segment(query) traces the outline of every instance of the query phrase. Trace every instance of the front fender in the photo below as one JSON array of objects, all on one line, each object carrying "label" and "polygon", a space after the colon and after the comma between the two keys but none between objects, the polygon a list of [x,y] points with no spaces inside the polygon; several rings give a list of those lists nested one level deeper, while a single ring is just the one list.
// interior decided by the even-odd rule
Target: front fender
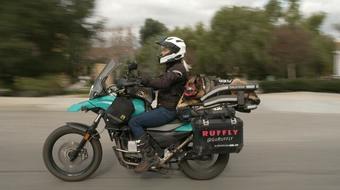
[{"label": "front fender", "polygon": [[[67,122],[66,125],[67,126],[71,128],[76,129],[85,133],[86,132],[88,132],[90,128],[90,126],[80,123],[72,122]],[[96,129],[95,129],[91,132],[90,133],[92,138],[97,139],[101,138],[100,137],[100,135]]]}]

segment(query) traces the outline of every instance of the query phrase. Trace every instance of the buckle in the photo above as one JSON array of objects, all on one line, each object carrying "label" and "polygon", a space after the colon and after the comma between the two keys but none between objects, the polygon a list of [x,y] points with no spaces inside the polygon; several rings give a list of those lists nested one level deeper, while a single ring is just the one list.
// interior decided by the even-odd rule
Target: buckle
[{"label": "buckle", "polygon": [[209,126],[209,120],[202,119],[204,120],[202,120],[203,126]]},{"label": "buckle", "polygon": [[231,118],[231,123],[232,125],[236,125],[237,123],[237,119],[235,118]]}]

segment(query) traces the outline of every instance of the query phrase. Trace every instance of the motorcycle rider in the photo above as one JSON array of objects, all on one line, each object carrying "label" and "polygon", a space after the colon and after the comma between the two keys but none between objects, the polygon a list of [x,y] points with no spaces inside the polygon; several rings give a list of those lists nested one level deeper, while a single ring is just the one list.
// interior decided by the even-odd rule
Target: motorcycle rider
[{"label": "motorcycle rider", "polygon": [[142,78],[142,84],[146,86],[151,87],[158,90],[158,107],[152,110],[131,118],[128,124],[131,129],[134,136],[137,140],[139,150],[142,154],[142,161],[135,169],[136,172],[143,172],[148,170],[151,166],[155,165],[159,162],[159,158],[155,155],[155,151],[152,146],[150,137],[144,130],[144,128],[157,127],[168,123],[176,119],[176,106],[184,90],[184,87],[187,80],[187,73],[190,68],[183,59],[186,52],[186,46],[184,41],[177,37],[168,37],[156,43],[161,46],[161,50],[159,58],[159,63],[165,65],[165,71],[161,76],[152,79],[146,78]]}]

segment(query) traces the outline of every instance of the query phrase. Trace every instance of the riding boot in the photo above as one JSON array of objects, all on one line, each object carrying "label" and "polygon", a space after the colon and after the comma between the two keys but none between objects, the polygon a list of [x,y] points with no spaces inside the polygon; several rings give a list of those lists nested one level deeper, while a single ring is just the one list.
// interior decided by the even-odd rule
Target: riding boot
[{"label": "riding boot", "polygon": [[142,155],[142,160],[140,164],[135,167],[135,172],[139,173],[147,171],[150,167],[158,164],[159,160],[154,149],[151,145],[151,141],[149,136],[148,134],[144,134],[140,139],[137,145]]}]

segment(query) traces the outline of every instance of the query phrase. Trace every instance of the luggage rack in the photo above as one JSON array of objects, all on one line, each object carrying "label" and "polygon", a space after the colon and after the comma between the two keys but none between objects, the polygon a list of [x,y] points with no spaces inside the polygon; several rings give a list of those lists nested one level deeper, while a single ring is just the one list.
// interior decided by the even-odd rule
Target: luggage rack
[{"label": "luggage rack", "polygon": [[215,87],[200,99],[202,102],[208,98],[214,95],[215,95],[220,92],[227,91],[254,91],[258,89],[259,87],[259,85],[257,84],[248,84],[246,85],[219,85]]},{"label": "luggage rack", "polygon": [[[260,86],[256,84],[248,84],[246,85],[221,85],[217,86],[200,99],[202,102],[204,106],[209,106],[224,103],[230,103],[242,107],[246,110],[252,110],[257,108],[257,104],[249,104],[246,99],[245,94],[246,92],[253,91],[257,90]],[[232,91],[235,93],[231,95],[218,95],[218,93],[224,92],[226,91]]]},{"label": "luggage rack", "polygon": [[219,95],[221,96],[216,96],[212,98],[208,99],[204,101],[203,102],[203,106],[209,106],[221,103],[229,102],[231,102],[229,103],[234,102],[236,105],[238,101],[238,96],[232,95]]}]

